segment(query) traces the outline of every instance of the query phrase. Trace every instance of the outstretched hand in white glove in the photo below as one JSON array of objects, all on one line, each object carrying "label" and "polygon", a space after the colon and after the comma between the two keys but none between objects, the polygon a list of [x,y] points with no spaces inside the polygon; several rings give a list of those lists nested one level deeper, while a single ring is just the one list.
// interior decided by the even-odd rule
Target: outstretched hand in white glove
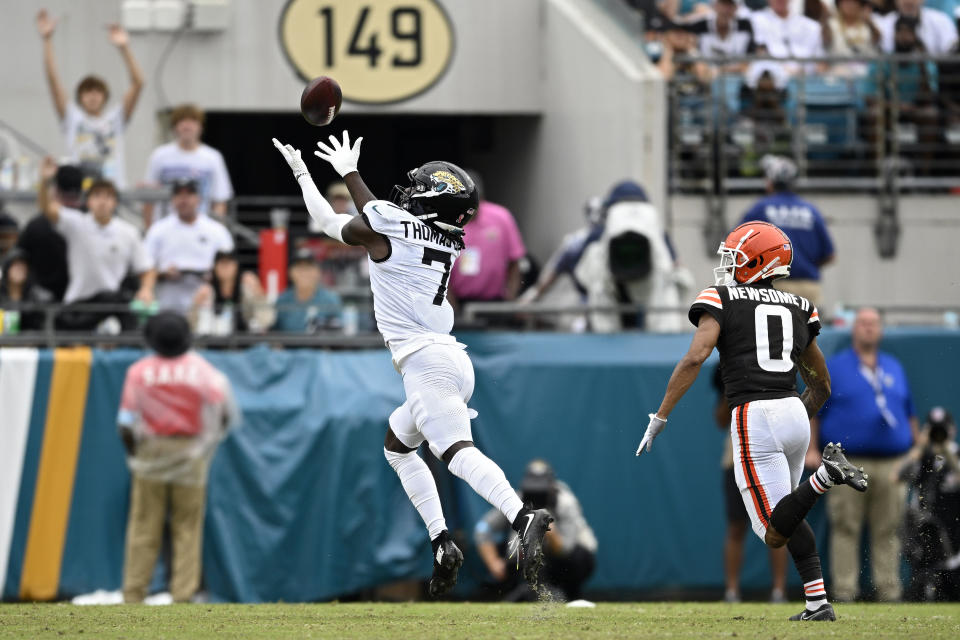
[{"label": "outstretched hand in white glove", "polygon": [[364,138],[360,137],[351,145],[348,131],[344,130],[342,143],[333,135],[329,136],[329,146],[322,142],[316,143],[320,150],[314,152],[316,156],[330,163],[336,172],[342,177],[356,171],[358,166],[361,144]]},{"label": "outstretched hand in white glove", "polygon": [[290,145],[285,145],[275,138],[272,139],[274,145],[280,152],[288,164],[297,180],[304,175],[309,175],[309,171],[301,157],[301,152]]}]

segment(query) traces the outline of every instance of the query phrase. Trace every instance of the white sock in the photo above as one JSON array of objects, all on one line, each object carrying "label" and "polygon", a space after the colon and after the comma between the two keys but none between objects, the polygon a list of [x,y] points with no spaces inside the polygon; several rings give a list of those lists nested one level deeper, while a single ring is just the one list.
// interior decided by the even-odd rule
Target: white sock
[{"label": "white sock", "polygon": [[821,578],[816,580],[804,583],[804,590],[806,601],[806,609],[812,611],[827,603],[826,593],[823,579]]},{"label": "white sock", "polygon": [[453,474],[467,482],[475,492],[504,514],[508,521],[512,524],[523,507],[523,503],[510,485],[501,469],[491,460],[475,447],[468,447],[456,452],[449,465],[449,469]]},{"label": "white sock", "polygon": [[429,532],[430,540],[434,539],[446,528],[436,484],[426,462],[414,452],[403,454],[392,452],[384,449],[384,454],[388,462],[398,475],[402,485],[410,500],[421,516]]},{"label": "white sock", "polygon": [[834,484],[827,471],[823,465],[821,464],[817,470],[810,476],[809,481],[811,486],[815,492],[822,495],[828,491]]}]

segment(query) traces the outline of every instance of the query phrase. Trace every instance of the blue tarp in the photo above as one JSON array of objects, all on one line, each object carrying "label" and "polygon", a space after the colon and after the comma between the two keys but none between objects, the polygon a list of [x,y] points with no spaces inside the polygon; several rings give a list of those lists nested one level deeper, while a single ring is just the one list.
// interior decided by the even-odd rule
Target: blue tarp
[{"label": "blue tarp", "polygon": [[[426,531],[381,452],[388,414],[403,400],[402,385],[386,351],[332,352],[255,348],[245,352],[211,352],[203,354],[230,377],[244,416],[243,425],[222,445],[212,465],[204,546],[204,583],[214,598],[247,602],[325,600],[398,579],[428,577],[431,563]],[[724,521],[720,458],[725,436],[712,421],[714,398],[708,376],[702,375],[671,417],[670,424],[650,455],[633,456],[651,411],[657,407],[672,368],[689,343],[689,336],[642,335],[470,334],[458,336],[468,345],[476,370],[474,438],[479,447],[502,466],[510,480],[518,483],[527,460],[544,456],[577,494],[599,541],[598,565],[588,588],[602,591],[721,586]],[[135,350],[95,351],[60,583],[62,596],[120,586],[129,480],[114,425],[124,371],[141,353]],[[921,414],[939,403],[960,414],[954,365],[960,352],[960,331],[889,330],[883,347],[903,360]],[[488,506],[438,465],[449,525],[469,533]],[[766,554],[758,540],[749,541],[743,584],[746,589],[767,585]],[[468,548],[462,596],[482,577],[475,552]],[[826,331],[820,341],[828,355],[849,343],[845,332]],[[29,506],[19,505],[18,530],[21,516],[29,516]],[[16,595],[9,578],[5,596]]]}]

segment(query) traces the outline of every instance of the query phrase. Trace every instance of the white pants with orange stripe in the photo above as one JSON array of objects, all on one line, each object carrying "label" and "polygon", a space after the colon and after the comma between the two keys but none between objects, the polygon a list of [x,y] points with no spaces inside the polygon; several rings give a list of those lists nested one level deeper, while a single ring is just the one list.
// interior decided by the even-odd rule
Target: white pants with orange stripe
[{"label": "white pants with orange stripe", "polygon": [[732,412],[731,432],[735,477],[755,533],[763,540],[773,509],[779,501],[798,486],[810,437],[810,423],[803,403],[796,397],[751,401],[735,407]]}]

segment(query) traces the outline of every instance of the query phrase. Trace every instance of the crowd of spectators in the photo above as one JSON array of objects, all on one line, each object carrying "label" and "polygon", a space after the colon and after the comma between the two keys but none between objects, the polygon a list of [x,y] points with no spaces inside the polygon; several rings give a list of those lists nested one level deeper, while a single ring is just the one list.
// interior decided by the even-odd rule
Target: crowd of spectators
[{"label": "crowd of spectators", "polygon": [[[241,269],[237,248],[225,215],[234,190],[223,154],[202,141],[205,113],[195,104],[181,104],[168,111],[171,141],[157,147],[150,155],[143,180],[129,181],[125,168],[124,133],[146,81],[131,48],[129,35],[117,24],[107,25],[107,37],[120,53],[129,76],[129,85],[119,102],[111,102],[110,85],[99,75],[87,74],[79,80],[72,95],[66,89],[57,70],[54,41],[58,21],[45,10],[38,11],[35,24],[42,43],[43,67],[54,109],[64,136],[59,162],[48,156],[41,162],[36,213],[21,229],[17,220],[0,209],[0,334],[45,329],[49,315],[56,330],[112,333],[135,330],[145,317],[158,311],[173,311],[186,317],[196,334],[224,336],[236,333],[276,331],[311,332],[341,328],[341,297],[324,286],[326,279],[313,248],[299,248],[290,259],[290,288],[268,293],[259,273]],[[120,216],[122,194],[131,184],[165,190],[170,197],[160,204],[145,202],[140,215]],[[331,184],[327,195],[338,211],[356,213],[343,182]]]},{"label": "crowd of spectators", "polygon": [[[899,0],[712,0],[708,3],[629,0],[647,16],[647,51],[665,77],[673,80],[680,113],[678,123],[704,127],[716,117],[704,106],[706,97],[713,95],[713,109],[724,103],[731,142],[742,148],[729,166],[741,176],[760,173],[755,160],[766,153],[786,153],[799,134],[813,148],[811,173],[817,173],[816,161],[854,158],[865,171],[878,156],[897,155],[916,175],[945,175],[949,170],[944,152],[936,154],[937,145],[952,144],[957,138],[960,68],[949,56],[957,55],[960,2],[946,1]],[[702,145],[703,139],[694,135],[695,145]]]}]

